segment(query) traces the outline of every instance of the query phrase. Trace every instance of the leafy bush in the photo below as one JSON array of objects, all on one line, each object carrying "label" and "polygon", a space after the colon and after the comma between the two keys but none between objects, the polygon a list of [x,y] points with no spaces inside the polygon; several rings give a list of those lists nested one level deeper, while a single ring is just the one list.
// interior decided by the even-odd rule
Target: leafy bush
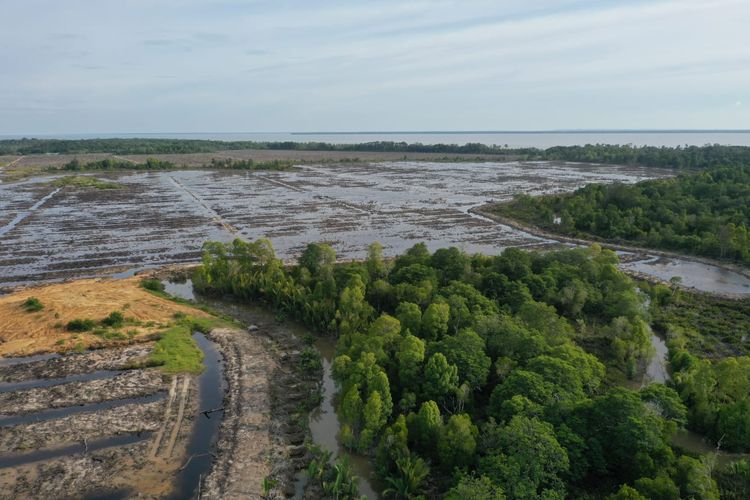
[{"label": "leafy bush", "polygon": [[142,280],[141,281],[141,285],[144,289],[152,291],[160,292],[164,292],[165,288],[163,284],[159,279],[153,278],[147,278]]},{"label": "leafy bush", "polygon": [[92,330],[96,324],[93,320],[89,319],[77,319],[70,320],[66,325],[66,330],[74,332],[84,332]]},{"label": "leafy bush", "polygon": [[30,297],[25,301],[23,302],[22,307],[28,312],[36,312],[41,310],[45,307],[38,298],[34,297]]},{"label": "leafy bush", "polygon": [[320,356],[317,350],[308,347],[303,350],[300,355],[299,363],[300,367],[304,372],[310,373],[314,373],[322,368],[322,364]]},{"label": "leafy bush", "polygon": [[124,317],[122,313],[118,311],[113,311],[106,317],[101,321],[102,324],[109,327],[116,328],[123,326],[124,322]]}]

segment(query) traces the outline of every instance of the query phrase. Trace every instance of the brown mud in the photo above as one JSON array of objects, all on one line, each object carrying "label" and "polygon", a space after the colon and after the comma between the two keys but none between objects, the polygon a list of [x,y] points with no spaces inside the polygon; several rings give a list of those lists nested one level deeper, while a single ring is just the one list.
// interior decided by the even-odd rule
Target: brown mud
[{"label": "brown mud", "polygon": [[[386,257],[396,255],[418,242],[425,241],[431,249],[455,245],[468,252],[497,253],[510,246],[525,247],[543,245],[545,240],[473,215],[468,209],[490,201],[508,200],[518,193],[537,194],[572,190],[591,182],[630,182],[668,175],[672,172],[641,168],[547,162],[472,162],[452,163],[401,161],[372,164],[302,165],[291,171],[191,171],[96,173],[123,185],[119,190],[101,190],[66,187],[0,237],[0,265],[5,271],[0,278],[0,289],[34,282],[60,280],[96,275],[108,269],[154,267],[198,261],[205,240],[229,241],[237,236],[250,241],[264,236],[272,240],[280,259],[295,259],[310,241],[330,241],[341,259],[364,258],[368,245],[376,239],[383,244]],[[49,194],[48,177],[0,184],[0,227],[5,227],[18,215]]]}]

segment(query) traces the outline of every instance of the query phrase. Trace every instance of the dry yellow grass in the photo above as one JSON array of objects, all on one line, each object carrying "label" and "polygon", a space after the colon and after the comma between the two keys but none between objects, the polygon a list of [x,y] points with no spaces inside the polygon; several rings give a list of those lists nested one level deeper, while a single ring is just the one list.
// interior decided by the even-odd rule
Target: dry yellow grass
[{"label": "dry yellow grass", "polygon": [[[68,332],[62,325],[76,318],[99,321],[114,311],[120,311],[128,319],[132,318],[141,322],[141,326],[124,326],[121,331],[135,331],[134,339],[146,336],[160,330],[173,319],[175,313],[183,313],[198,317],[206,317],[206,313],[153,295],[140,287],[140,277],[118,280],[89,279],[25,289],[0,298],[0,356],[29,355],[44,352],[68,350],[77,345],[84,348],[94,344],[102,344],[102,338],[89,332],[83,333]],[[27,312],[22,305],[30,297],[37,297],[45,307],[39,312]],[[149,322],[155,322],[152,326],[142,325]]]}]

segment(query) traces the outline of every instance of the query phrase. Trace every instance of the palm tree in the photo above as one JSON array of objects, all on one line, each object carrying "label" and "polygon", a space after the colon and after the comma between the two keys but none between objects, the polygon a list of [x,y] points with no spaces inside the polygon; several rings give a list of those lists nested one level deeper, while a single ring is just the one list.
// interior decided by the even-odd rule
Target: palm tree
[{"label": "palm tree", "polygon": [[390,486],[383,491],[384,497],[391,497],[397,499],[409,499],[418,498],[422,488],[422,483],[429,473],[429,468],[424,460],[418,457],[413,458],[408,451],[396,461],[397,474],[384,479]]}]

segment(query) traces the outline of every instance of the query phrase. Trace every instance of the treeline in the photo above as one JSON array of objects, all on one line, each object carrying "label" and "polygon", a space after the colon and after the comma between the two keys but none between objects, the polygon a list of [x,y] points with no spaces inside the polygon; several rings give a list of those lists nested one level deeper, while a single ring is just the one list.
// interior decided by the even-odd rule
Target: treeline
[{"label": "treeline", "polygon": [[[66,171],[91,171],[140,170],[173,170],[179,168],[176,164],[168,161],[152,158],[148,158],[143,162],[137,162],[125,160],[107,158],[105,159],[83,163],[76,159],[71,160],[61,168]],[[293,162],[288,161],[274,160],[262,162],[257,162],[253,160],[217,159],[213,158],[209,164],[198,166],[190,168],[202,169],[206,168],[215,169],[244,170],[287,170],[293,166]],[[48,167],[48,171],[58,171],[58,167]]]},{"label": "treeline", "polygon": [[679,251],[716,258],[736,260],[745,263],[750,261],[750,163],[743,166],[714,168],[692,175],[681,175],[676,178],[646,181],[634,185],[614,184],[591,184],[570,194],[531,197],[523,194],[508,204],[498,205],[492,208],[496,213],[531,223],[548,230],[574,236],[593,236],[612,241],[627,242],[642,246]]},{"label": "treeline", "polygon": [[675,147],[662,147],[622,145],[608,145],[562,146],[545,149],[531,148],[514,148],[476,143],[459,144],[428,144],[386,141],[381,141],[353,144],[336,144],[320,142],[271,141],[231,141],[180,139],[88,139],[70,140],[48,139],[13,139],[0,141],[0,155],[113,153],[118,155],[139,154],[171,154],[206,153],[230,150],[277,150],[422,153],[495,155],[525,160],[556,160],[685,169],[709,168],[716,166],[734,166],[750,164],[750,147],[714,145]]},{"label": "treeline", "polygon": [[510,249],[498,256],[467,255],[453,247],[431,253],[420,243],[390,263],[385,261],[379,244],[371,245],[367,261],[335,265],[335,250],[324,244],[309,244],[294,267],[284,267],[267,239],[249,243],[238,240],[228,244],[211,242],[204,245],[203,264],[195,272],[194,285],[199,291],[270,303],[282,314],[293,316],[317,331],[338,337],[333,369],[339,392],[338,412],[342,423],[340,438],[347,448],[372,456],[386,485],[384,496],[396,498],[437,497],[454,498],[563,498],[597,497],[624,498],[719,498],[710,463],[675,452],[669,444],[674,431],[687,422],[687,409],[674,389],[654,383],[636,392],[612,384],[612,371],[634,374],[635,366],[650,353],[645,301],[630,279],[618,270],[616,254],[596,247],[539,254]]}]

